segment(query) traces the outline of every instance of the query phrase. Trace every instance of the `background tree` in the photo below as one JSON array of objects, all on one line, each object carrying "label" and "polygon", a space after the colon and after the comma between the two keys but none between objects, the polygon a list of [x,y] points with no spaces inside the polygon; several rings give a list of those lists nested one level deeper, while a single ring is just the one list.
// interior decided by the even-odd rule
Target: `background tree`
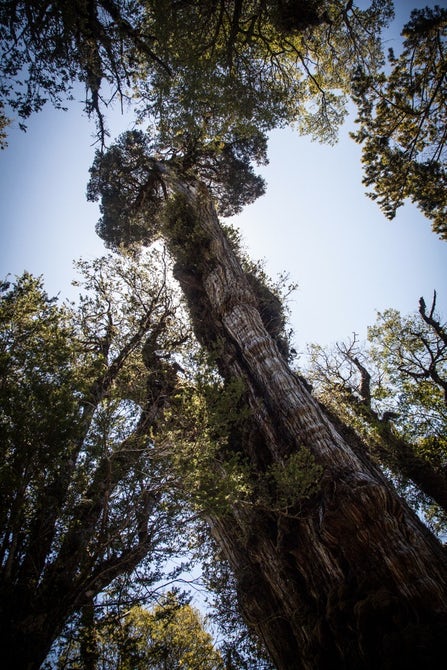
[{"label": "background tree", "polygon": [[339,343],[331,351],[314,344],[310,349],[309,377],[319,398],[358,433],[368,446],[371,455],[391,473],[413,505],[424,507],[428,515],[444,524],[447,509],[446,446],[445,437],[447,425],[446,401],[447,345],[446,328],[435,311],[436,293],[430,311],[421,297],[419,312],[405,317],[395,310],[390,309],[378,314],[377,323],[368,330],[369,346],[361,346],[356,336],[348,343]]},{"label": "background tree", "polygon": [[[237,505],[224,515],[210,515],[211,528],[235,571],[238,591],[247,620],[264,638],[278,667],[289,668],[299,660],[303,667],[373,667],[433,661],[444,652],[446,586],[445,563],[441,548],[402,504],[376,468],[335,426],[309,394],[305,384],[290,370],[262,318],[257,297],[218,221],[210,193],[193,170],[199,159],[181,164],[179,156],[195,155],[183,138],[199,127],[200,134],[192,143],[200,157],[207,126],[218,140],[217,128],[234,128],[234,116],[256,117],[256,127],[264,134],[270,120],[288,122],[302,118],[306,128],[315,128],[321,136],[336,118],[338,107],[322,95],[321,77],[345,77],[353,58],[340,61],[338,69],[330,68],[339,53],[330,40],[323,40],[319,28],[336,33],[335,16],[311,13],[306,38],[325,63],[317,78],[310,58],[303,67],[289,69],[297,79],[288,78],[288,63],[303,64],[304,52],[292,41],[292,59],[287,48],[283,69],[276,68],[276,31],[266,44],[264,31],[256,43],[259,50],[263,42],[273,69],[259,67],[263,59],[251,61],[251,32],[236,22],[242,3],[234,3],[231,19],[243,44],[236,81],[260,95],[243,96],[244,107],[238,106],[239,96],[226,97],[217,112],[205,106],[215,91],[223,91],[218,78],[224,71],[230,81],[237,59],[232,55],[212,70],[213,77],[204,76],[201,88],[191,76],[198,110],[191,124],[183,124],[181,137],[169,130],[175,126],[175,111],[168,103],[174,87],[148,87],[152,94],[157,91],[155,117],[163,133],[176,141],[162,143],[170,149],[180,147],[176,161],[143,158],[143,202],[136,200],[118,223],[122,229],[137,222],[140,206],[162,205],[163,216],[158,220],[176,263],[175,271],[185,295],[199,342],[215,357],[217,368],[227,385],[239,379],[245,387],[245,404],[252,416],[240,426],[232,443],[248,461],[256,495],[251,505]],[[341,19],[342,45],[352,45],[345,17],[358,16],[351,4],[327,3],[328,11],[335,6]],[[289,94],[296,89],[297,93],[314,92],[305,102],[318,101],[322,123],[310,122],[302,97]],[[255,76],[261,71],[270,83],[279,82],[265,108],[259,107],[263,82]],[[378,44],[370,23],[365,54]],[[95,195],[107,195],[106,179],[99,179]],[[220,44],[213,41],[208,53],[212,62]],[[133,172],[129,171],[116,191],[125,188]],[[272,26],[291,25],[275,16]],[[189,110],[186,92],[179,98]],[[119,212],[118,208],[108,219],[111,225]],[[150,109],[143,94],[143,113]],[[243,68],[245,54],[252,67]],[[289,37],[279,41],[281,51]],[[300,35],[307,31],[298,21]],[[102,216],[113,203],[110,198]],[[227,4],[216,5],[223,12]],[[214,126],[205,117],[210,113]]]},{"label": "background tree", "polygon": [[[214,647],[211,635],[204,628],[204,621],[198,611],[189,605],[179,605],[175,597],[168,594],[164,600],[150,612],[141,608],[134,608],[124,622],[123,631],[127,644],[134,646],[141,668],[152,668],[156,670],[174,670],[185,667],[189,670],[223,670],[224,666],[220,654]],[[128,661],[129,667],[135,667],[131,654]]]},{"label": "background tree", "polygon": [[[95,667],[100,667],[104,670],[176,670],[182,668],[189,670],[224,670],[223,658],[215,647],[212,637],[205,627],[205,620],[196,609],[178,599],[174,592],[165,594],[151,610],[136,605],[115,615],[106,615],[96,619],[90,623],[89,631],[96,636],[96,654]],[[86,670],[85,665],[80,664],[82,639],[82,628],[81,636],[71,640],[69,645],[62,649],[58,661],[58,667],[73,670],[80,667]]]},{"label": "background tree", "polygon": [[117,577],[130,572],[146,558],[147,583],[159,579],[159,567],[171,553],[182,550],[181,534],[174,538],[176,527],[186,521],[170,492],[168,476],[151,441],[176,383],[176,370],[169,361],[171,348],[184,342],[187,336],[178,306],[168,288],[164,266],[155,251],[138,267],[129,259],[104,258],[81,266],[87,291],[77,307],[60,307],[44,293],[41,281],[25,274],[13,284],[4,283],[0,307],[1,489],[2,499],[0,596],[2,637],[9,642],[3,649],[6,667],[38,668],[70,615],[90,601]]},{"label": "background tree", "polygon": [[210,608],[209,615],[214,627],[216,638],[221,639],[219,649],[224,659],[227,670],[273,670],[274,666],[269,657],[266,649],[259,637],[253,634],[253,629],[247,624],[242,611],[238,595],[238,588],[234,572],[226,560],[219,546],[211,536],[205,524],[199,528],[198,548],[203,568],[203,578],[207,588],[207,601]]},{"label": "background tree", "polygon": [[59,109],[72,97],[75,84],[80,83],[85,86],[85,106],[87,113],[95,113],[100,137],[104,142],[106,132],[103,110],[116,96],[122,103],[129,97],[130,79],[138,67],[140,55],[156,67],[164,67],[153,50],[154,37],[140,30],[145,9],[144,3],[128,0],[117,2],[113,0],[76,0],[70,3],[33,0],[24,2],[12,0],[0,3],[1,62],[0,75],[0,95],[14,114],[24,121],[34,112],[39,111],[47,101]]},{"label": "background tree", "polygon": [[392,16],[392,2],[371,2],[367,9],[361,10],[350,2],[271,2],[257,1],[185,2],[178,5],[167,0],[153,5],[151,30],[160,37],[161,58],[168,63],[174,76],[170,77],[165,71],[157,71],[154,76],[140,77],[137,92],[137,108],[144,122],[148,116],[155,116],[157,131],[168,145],[167,137],[197,138],[204,135],[217,141],[234,120],[248,129],[253,125],[263,132],[293,122],[300,131],[328,141],[333,141],[343,116],[353,66],[360,61],[368,72],[375,72],[383,60],[380,42],[376,37]]},{"label": "background tree", "polygon": [[443,239],[447,239],[446,216],[447,205],[446,194],[446,134],[447,116],[446,93],[447,57],[447,9],[437,6],[413,11],[402,32],[404,39],[402,52],[396,56],[390,49],[389,60],[390,73],[372,77],[359,68],[356,79],[355,97],[359,110],[359,130],[352,135],[363,147],[363,163],[365,167],[364,183],[373,190],[368,195],[378,202],[385,215],[391,220],[407,198],[411,199],[432,222],[434,231]]}]

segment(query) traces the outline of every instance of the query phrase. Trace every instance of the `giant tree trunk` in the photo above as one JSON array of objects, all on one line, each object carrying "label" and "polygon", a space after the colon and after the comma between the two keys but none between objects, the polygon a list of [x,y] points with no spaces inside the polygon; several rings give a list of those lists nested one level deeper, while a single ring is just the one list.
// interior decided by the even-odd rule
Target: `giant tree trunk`
[{"label": "giant tree trunk", "polygon": [[218,366],[227,379],[238,377],[245,383],[256,439],[241,439],[240,448],[249,459],[252,469],[260,473],[273,464],[286,463],[290,455],[307,450],[322,471],[317,492],[286,512],[235,506],[232,513],[211,518],[212,531],[235,572],[242,610],[247,621],[260,635],[279,670],[339,668],[362,669],[440,667],[447,648],[447,571],[443,548],[399,497],[377,468],[337,430],[297,376],[290,369],[263,324],[255,296],[218,221],[208,190],[198,182],[187,182],[160,166],[173,195],[166,208],[165,236],[176,261],[175,272],[187,300],[198,339],[217,356]]}]

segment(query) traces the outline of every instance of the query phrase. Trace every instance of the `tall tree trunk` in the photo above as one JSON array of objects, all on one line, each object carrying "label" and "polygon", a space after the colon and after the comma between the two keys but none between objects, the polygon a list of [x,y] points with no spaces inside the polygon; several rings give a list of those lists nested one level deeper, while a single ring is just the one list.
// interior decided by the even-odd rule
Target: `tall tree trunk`
[{"label": "tall tree trunk", "polygon": [[379,471],[358,448],[343,437],[286,362],[264,326],[253,291],[219,223],[211,197],[202,183],[183,180],[162,166],[158,166],[174,195],[168,203],[164,222],[167,242],[176,260],[175,272],[187,299],[197,338],[216,355],[221,372],[228,379],[237,377],[244,381],[252,416],[251,438],[242,439],[240,447],[250,459],[251,468],[262,475],[266,468],[287,463],[292,454],[307,452],[315,462],[316,491],[287,510],[234,508],[232,513],[211,519],[212,531],[235,571],[242,608],[247,622],[261,635],[278,670],[325,668],[382,668],[439,667],[447,649],[447,572],[444,549],[407,507]]},{"label": "tall tree trunk", "polygon": [[89,598],[91,599],[82,606],[80,624],[80,634],[79,663],[81,670],[96,670],[98,665],[99,656],[98,639],[95,627],[95,608],[93,598]]}]

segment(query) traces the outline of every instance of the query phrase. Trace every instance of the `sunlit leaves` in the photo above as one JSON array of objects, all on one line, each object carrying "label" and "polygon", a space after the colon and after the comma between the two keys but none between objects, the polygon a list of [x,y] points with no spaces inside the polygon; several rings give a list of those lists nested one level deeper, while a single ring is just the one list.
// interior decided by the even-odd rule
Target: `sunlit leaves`
[{"label": "sunlit leaves", "polygon": [[187,603],[182,603],[176,594],[172,592],[163,596],[152,609],[139,606],[124,609],[122,612],[112,613],[91,622],[89,629],[79,631],[79,642],[74,641],[59,650],[59,667],[77,667],[76,663],[79,656],[79,645],[84,639],[89,638],[98,663],[103,670],[181,670],[225,670],[223,660],[205,626],[205,620],[198,611]]},{"label": "sunlit leaves", "polygon": [[[390,309],[379,315],[375,326],[370,327],[368,337],[371,343],[371,357],[381,366],[389,381],[391,389],[395,390],[396,402],[395,409],[399,415],[397,423],[405,433],[415,439],[431,435],[444,435],[447,424],[447,415],[446,396],[443,387],[447,381],[447,347],[440,337],[417,315],[403,316],[396,310]],[[440,383],[435,382],[435,378],[439,378]]]},{"label": "sunlit leaves", "polygon": [[433,223],[433,230],[442,238],[447,239],[445,220],[447,210],[446,153],[446,134],[447,116],[446,93],[447,57],[447,10],[437,6],[413,11],[409,22],[403,29],[404,43],[402,53],[397,56],[390,52],[389,59],[390,74],[372,77],[359,67],[356,77],[356,100],[359,107],[359,130],[353,135],[357,142],[363,144],[363,161],[365,168],[364,184],[372,189],[369,195],[376,200],[387,217],[393,218],[397,210],[407,198],[411,199]]},{"label": "sunlit leaves", "polygon": [[[184,668],[188,670],[223,670],[224,666],[222,658],[218,651],[214,648],[211,636],[204,628],[204,623],[198,611],[187,605],[178,604],[174,596],[169,596],[151,611],[140,608],[133,609],[125,619],[123,629],[128,641],[132,643],[140,664],[138,667],[156,670],[174,670],[178,668]],[[129,668],[135,668],[134,662],[129,657]]]},{"label": "sunlit leaves", "polygon": [[347,92],[352,63],[362,61],[368,70],[374,70],[379,50],[378,33],[390,15],[390,1],[373,1],[369,9],[361,10],[342,0],[316,2],[272,3],[259,0],[178,3],[168,0],[154,2],[101,0],[77,0],[69,5],[62,2],[4,2],[0,14],[0,34],[3,43],[0,91],[2,98],[24,120],[48,101],[61,108],[78,81],[86,86],[86,110],[96,114],[102,142],[106,134],[104,110],[113,99],[129,100],[134,96],[140,99],[140,116],[145,119],[151,115],[162,134],[168,117],[174,134],[187,132],[195,134],[206,117],[212,118],[209,135],[218,139],[236,119],[243,123],[254,123],[262,132],[295,121],[304,132],[310,132],[321,139],[332,139],[343,114],[343,94]]},{"label": "sunlit leaves", "polygon": [[349,93],[351,73],[355,64],[362,62],[369,73],[375,72],[382,59],[378,34],[391,15],[391,2],[372,2],[370,8],[361,10],[343,2],[293,3],[268,3],[256,1],[229,2],[223,1],[218,3],[187,2],[175,7],[170,1],[157,3],[150,14],[151,30],[159,36],[163,59],[169,61],[173,77],[160,70],[153,76],[141,76],[136,85],[136,96],[141,99],[139,107],[142,120],[151,115],[162,134],[169,128],[173,134],[194,135],[205,133],[219,139],[237,119],[242,124],[253,124],[263,132],[290,123],[296,124],[301,132],[309,133],[319,140],[334,141],[338,127],[344,117],[345,95]]},{"label": "sunlit leaves", "polygon": [[[331,351],[314,344],[311,348],[310,376],[318,398],[362,437],[374,457],[403,484],[405,494],[418,509],[422,506],[436,521],[446,518],[432,502],[436,498],[445,509],[445,469],[447,462],[446,437],[447,425],[447,328],[435,311],[436,300],[427,314],[425,303],[421,298],[419,314],[403,315],[392,308],[378,314],[376,323],[368,329],[368,344],[360,344],[356,337],[346,343],[337,343]],[[422,492],[410,484],[409,479],[421,487]]]}]

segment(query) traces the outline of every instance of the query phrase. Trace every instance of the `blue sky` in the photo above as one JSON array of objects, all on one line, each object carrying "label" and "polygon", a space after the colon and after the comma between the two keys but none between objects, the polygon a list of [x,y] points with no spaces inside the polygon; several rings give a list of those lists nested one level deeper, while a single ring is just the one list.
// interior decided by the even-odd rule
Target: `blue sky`
[{"label": "blue sky", "polygon": [[[302,351],[307,341],[328,344],[351,335],[354,331],[364,338],[367,326],[375,321],[376,312],[392,306],[405,313],[416,309],[421,294],[429,303],[434,289],[438,291],[438,305],[447,318],[447,243],[439,240],[430,230],[430,223],[411,205],[403,207],[393,222],[386,221],[375,203],[365,196],[361,181],[360,148],[347,136],[352,124],[351,118],[341,130],[339,143],[334,147],[320,145],[289,130],[273,132],[269,145],[270,164],[262,172],[267,182],[267,194],[231,221],[241,228],[248,249],[255,258],[266,258],[267,269],[271,275],[284,271],[300,285],[291,302],[292,324],[296,334],[296,348]],[[82,104],[74,102],[68,113],[47,109],[30,119],[26,135],[12,125],[7,149],[0,153],[0,277],[25,270],[44,275],[47,289],[51,295],[74,296],[70,283],[74,276],[72,261],[80,257],[91,260],[105,251],[93,229],[99,215],[97,205],[85,201],[85,189],[94,152],[93,141],[94,126],[81,114]],[[396,2],[399,26],[412,7],[435,3]],[[123,129],[127,123],[117,113],[114,117],[115,130]]]}]

